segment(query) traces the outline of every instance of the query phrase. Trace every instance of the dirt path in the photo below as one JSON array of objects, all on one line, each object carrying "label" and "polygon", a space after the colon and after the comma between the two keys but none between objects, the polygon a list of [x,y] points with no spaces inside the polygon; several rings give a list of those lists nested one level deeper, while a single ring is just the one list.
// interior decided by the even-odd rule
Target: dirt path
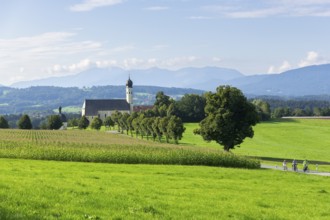
[{"label": "dirt path", "polygon": [[[329,172],[325,172],[311,171],[310,170],[306,172],[303,172],[303,170],[299,170],[296,172],[301,173],[310,174],[324,176],[330,176],[330,173]],[[274,169],[284,171],[282,167],[277,166],[273,166],[269,165],[261,164],[261,168],[272,169]],[[291,168],[287,168],[289,169],[288,170],[284,172],[294,172]]]}]

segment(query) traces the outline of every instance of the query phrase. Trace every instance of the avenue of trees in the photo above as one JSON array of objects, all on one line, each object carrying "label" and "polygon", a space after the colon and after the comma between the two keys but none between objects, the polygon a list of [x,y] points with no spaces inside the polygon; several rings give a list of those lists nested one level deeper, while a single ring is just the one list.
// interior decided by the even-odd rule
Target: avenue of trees
[{"label": "avenue of trees", "polygon": [[152,109],[147,110],[138,112],[134,112],[133,114],[123,113],[117,111],[113,114],[105,119],[104,124],[109,127],[117,127],[118,132],[126,132],[126,134],[133,136],[135,132],[136,137],[140,136],[143,140],[143,138],[161,141],[164,139],[168,144],[172,139],[176,144],[182,137],[183,133],[185,129],[182,120],[178,116],[174,115],[174,101],[170,97],[166,95],[162,92],[158,92],[156,96],[156,100],[154,105]]}]

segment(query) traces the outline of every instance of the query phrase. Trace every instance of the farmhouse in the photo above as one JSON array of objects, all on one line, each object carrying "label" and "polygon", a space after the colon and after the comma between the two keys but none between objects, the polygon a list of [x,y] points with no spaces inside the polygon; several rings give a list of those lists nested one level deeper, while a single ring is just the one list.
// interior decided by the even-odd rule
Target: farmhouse
[{"label": "farmhouse", "polygon": [[129,114],[133,112],[133,83],[129,76],[129,78],[126,84],[126,99],[85,99],[85,100],[82,107],[82,116],[84,116],[90,121],[92,121],[95,117],[99,117],[102,120],[109,116],[116,111],[118,111],[122,113],[129,113]]}]

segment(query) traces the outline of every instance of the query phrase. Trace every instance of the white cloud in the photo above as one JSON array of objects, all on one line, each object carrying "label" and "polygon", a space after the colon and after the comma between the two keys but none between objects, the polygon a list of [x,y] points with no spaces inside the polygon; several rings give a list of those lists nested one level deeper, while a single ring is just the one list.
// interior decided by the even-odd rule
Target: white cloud
[{"label": "white cloud", "polygon": [[222,59],[218,57],[213,57],[212,60],[214,62],[222,62]]},{"label": "white cloud", "polygon": [[207,5],[202,7],[203,10],[220,14],[222,16],[230,18],[259,18],[277,16],[293,17],[300,16],[321,16],[325,17],[330,16],[330,0],[280,0],[276,1],[262,0],[257,0],[252,4],[247,4],[246,1],[240,0],[236,1],[232,1],[224,2],[220,5]]},{"label": "white cloud", "polygon": [[238,11],[225,13],[227,17],[236,18],[259,18],[272,16],[277,15],[279,15],[283,13],[283,9],[281,8],[268,8],[264,9],[255,10],[245,11]]},{"label": "white cloud", "polygon": [[206,16],[191,16],[189,17],[188,18],[188,19],[193,20],[208,20],[213,18]]},{"label": "white cloud", "polygon": [[279,67],[279,72],[283,72],[291,69],[292,68],[291,64],[287,61],[282,62],[284,63]]},{"label": "white cloud", "polygon": [[272,66],[269,67],[267,72],[270,74],[277,73],[276,68],[276,67],[272,65]]},{"label": "white cloud", "polygon": [[96,61],[95,63],[98,68],[107,68],[115,66],[119,66],[118,61],[116,60],[102,60],[100,61]]},{"label": "white cloud", "polygon": [[[78,58],[87,54],[96,53],[103,50],[101,42],[89,41],[74,41],[75,33],[63,32],[48,32],[36,36],[24,37],[9,39],[0,39],[0,55],[1,59],[0,66],[0,76],[4,84],[9,84],[19,79],[22,80],[30,80],[44,76],[45,73],[56,73],[60,71],[53,71],[54,61],[55,59],[57,63],[64,62],[69,62],[73,60],[76,55]],[[76,67],[71,67],[71,69],[79,68],[82,66],[87,64],[82,63]],[[11,76],[19,74],[19,78]]]},{"label": "white cloud", "polygon": [[154,11],[160,11],[167,10],[170,8],[166,6],[153,6],[145,8],[145,10]]},{"label": "white cloud", "polygon": [[[95,61],[88,59],[84,59],[78,62],[67,65],[63,65],[57,64],[52,66],[49,71],[50,73],[58,75],[64,75],[70,73],[75,73],[83,71],[92,68],[104,68],[119,67],[125,69],[145,69],[155,67],[171,69],[178,69],[183,67],[192,66],[198,66],[198,61],[201,61],[202,59],[195,56],[184,56],[182,57],[177,57],[165,59],[149,58],[148,59],[136,58],[136,57],[124,59],[120,61],[118,60],[99,60]],[[210,59],[210,63],[215,61],[212,59]]]},{"label": "white cloud", "polygon": [[270,66],[268,70],[268,73],[281,73],[294,68],[298,68],[313,65],[318,65],[322,64],[329,63],[330,61],[323,57],[319,55],[320,54],[314,51],[309,51],[304,59],[303,59],[297,64],[293,66],[288,61],[284,61],[278,68],[273,65]]},{"label": "white cloud", "polygon": [[197,61],[199,58],[195,56],[184,56],[182,57],[178,57],[172,58],[165,60],[163,60],[160,64],[161,66],[170,68],[184,66],[188,65]]},{"label": "white cloud", "polygon": [[321,56],[316,52],[315,51],[312,51],[308,52],[306,57],[302,60],[300,62],[298,65],[299,67],[303,67],[313,65],[318,65],[322,64],[327,63],[327,60]]},{"label": "white cloud", "polygon": [[165,49],[169,47],[168,45],[164,44],[157,44],[159,45],[154,45],[151,50],[156,51]]},{"label": "white cloud", "polygon": [[82,3],[71,6],[70,9],[71,11],[75,11],[79,12],[84,11],[89,11],[99,7],[111,6],[119,4],[123,2],[123,0],[86,0],[82,2]]},{"label": "white cloud", "polygon": [[136,49],[136,47],[132,45],[124,45],[126,46],[122,46],[111,49],[111,52],[119,53],[124,52],[130,51]]},{"label": "white cloud", "polygon": [[282,65],[277,68],[274,66],[273,65],[269,67],[268,72],[270,74],[277,73],[281,73],[291,69],[292,68],[291,64],[287,61],[284,61],[282,64]]}]

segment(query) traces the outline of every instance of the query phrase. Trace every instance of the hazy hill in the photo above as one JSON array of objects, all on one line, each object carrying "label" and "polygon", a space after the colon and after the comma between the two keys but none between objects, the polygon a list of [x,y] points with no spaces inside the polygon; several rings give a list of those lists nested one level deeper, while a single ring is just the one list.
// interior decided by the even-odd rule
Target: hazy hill
[{"label": "hazy hill", "polygon": [[244,76],[241,73],[235,70],[231,69],[215,67],[204,67],[202,68],[185,68],[174,71],[164,69],[154,68],[143,70],[131,70],[127,71],[121,68],[99,69],[95,68],[73,75],[61,77],[54,77],[37,80],[14,83],[11,87],[20,88],[25,88],[33,86],[47,86],[70,87],[84,87],[112,85],[124,85],[129,75],[130,75],[133,81],[134,85],[142,85],[168,87],[189,88],[208,90],[212,90],[217,86],[224,83],[229,80]]},{"label": "hazy hill", "polygon": [[330,64],[326,64],[322,65],[318,65],[305,67],[284,72],[280,74],[259,75],[251,76],[247,76],[243,78],[238,79],[227,82],[232,85],[236,86],[242,90],[245,94],[264,95],[291,96],[321,95],[328,94],[330,93]]},{"label": "hazy hill", "polygon": [[216,67],[192,68],[185,68],[175,71],[168,70],[164,69],[154,68],[143,70],[133,70],[127,71],[119,68],[103,69],[91,69],[75,75],[60,77],[55,77],[31,81],[16,83],[12,85],[17,88],[26,88],[32,86],[47,86],[70,87],[85,87],[115,85],[124,85],[130,73],[134,85],[160,86],[165,87],[190,88],[198,89],[206,91],[214,91],[217,86],[225,84],[235,86],[242,90],[245,94],[252,95],[290,96],[325,95],[330,93],[330,64],[323,64],[325,65],[311,66],[287,71],[280,74],[267,74],[261,75],[245,76],[236,70]]}]

